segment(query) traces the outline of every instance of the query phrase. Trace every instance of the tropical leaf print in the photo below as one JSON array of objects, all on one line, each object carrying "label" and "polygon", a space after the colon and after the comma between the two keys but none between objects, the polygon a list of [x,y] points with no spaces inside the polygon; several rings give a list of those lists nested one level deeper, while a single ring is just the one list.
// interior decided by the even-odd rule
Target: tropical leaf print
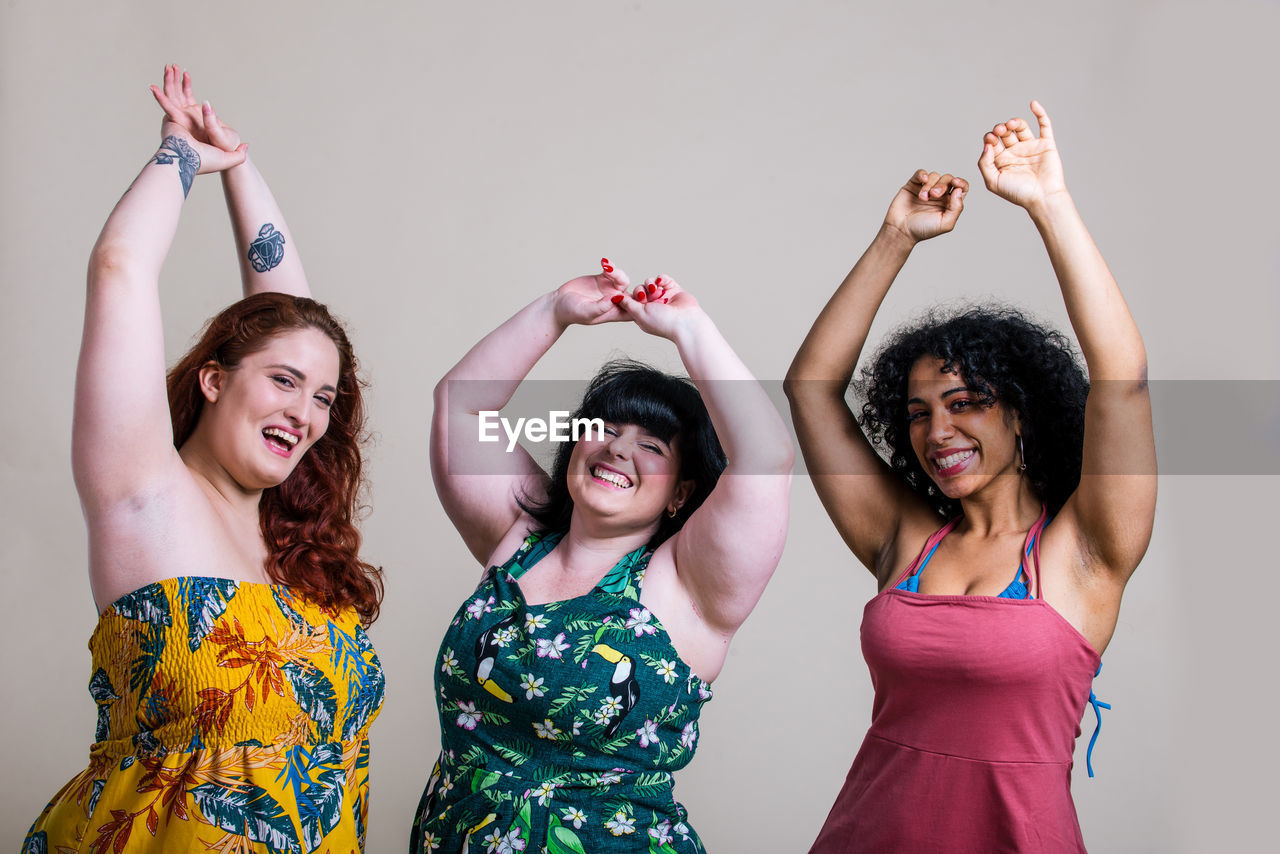
[{"label": "tropical leaf print", "polygon": [[169,603],[162,586],[158,583],[148,585],[122,597],[113,604],[112,609],[123,617],[151,624],[169,626],[171,622]]},{"label": "tropical leaf print", "polygon": [[147,623],[146,628],[136,633],[137,648],[140,653],[131,661],[129,683],[131,690],[137,691],[144,686],[150,684],[160,664],[166,644],[168,617],[166,609],[165,622]]},{"label": "tropical leaf print", "polygon": [[564,711],[570,704],[586,700],[599,689],[600,685],[591,685],[581,686],[567,685],[549,706],[549,713],[554,716]]},{"label": "tropical leaf print", "polygon": [[344,771],[340,765],[341,755],[339,748],[332,745],[317,746],[313,759],[319,760],[322,747],[331,747],[335,754],[322,766],[324,770],[314,777],[298,802],[299,815],[307,852],[313,851],[323,843],[324,839],[341,821],[346,779]]},{"label": "tropical leaf print", "polygon": [[296,701],[299,706],[315,725],[316,741],[327,741],[332,738],[337,710],[337,698],[334,687],[327,677],[318,668],[289,663],[280,668],[289,683]]},{"label": "tropical leaf print", "polygon": [[[380,665],[352,609],[326,611],[279,586],[239,583],[221,579],[173,578],[128,595],[103,614],[89,644],[94,660],[88,690],[101,714],[94,738],[111,743],[90,753],[89,766],[62,789],[23,841],[23,851],[103,853],[212,851],[228,854],[290,854],[362,851],[367,814],[368,741],[360,737],[338,742],[349,674],[359,674],[356,684],[381,687]],[[344,664],[336,664],[328,632],[332,622],[349,636]],[[377,710],[377,700],[364,700],[358,723],[365,731]]]},{"label": "tropical leaf print", "polygon": [[283,807],[262,788],[255,785],[226,786],[216,782],[199,785],[189,791],[206,820],[227,832],[245,836],[251,841],[261,843],[273,854],[300,853],[301,849],[292,820]]},{"label": "tropical leaf print", "polygon": [[305,631],[310,628],[309,624],[291,604],[293,597],[290,591],[273,585],[272,590],[273,598],[281,612],[289,621],[293,628],[298,631]]},{"label": "tropical leaf print", "polygon": [[139,704],[138,716],[141,721],[145,721],[147,727],[153,730],[170,721],[172,700],[178,691],[172,679],[163,679],[161,673],[154,673],[148,687]]},{"label": "tropical leaf print", "polygon": [[[565,854],[620,850],[661,854],[694,854],[701,851],[696,835],[683,822],[683,809],[673,800],[670,771],[686,763],[691,752],[680,726],[696,721],[703,697],[655,616],[639,600],[638,578],[644,564],[643,553],[628,556],[610,576],[618,583],[572,599],[530,607],[524,604],[518,581],[548,549],[541,540],[500,571],[490,571],[445,634],[436,674],[442,729],[439,784],[430,784],[420,806],[412,851],[472,851]],[[485,652],[496,662],[483,668],[484,677],[501,683],[516,701],[502,706],[493,702],[480,681],[469,677]],[[516,603],[509,620],[520,636],[475,645],[508,602]]]},{"label": "tropical leaf print", "polygon": [[112,685],[105,669],[99,668],[93,675],[89,683],[89,693],[97,705],[97,726],[95,734],[95,741],[105,741],[109,736],[109,710],[112,702],[120,699]]},{"label": "tropical leaf print", "polygon": [[557,816],[553,813],[550,819],[549,831],[547,841],[547,854],[587,854],[582,842],[576,833],[562,824]]},{"label": "tropical leaf print", "polygon": [[97,803],[105,787],[106,783],[106,779],[97,779],[93,781],[87,802],[87,813],[91,815],[96,808]]},{"label": "tropical leaf print", "polygon": [[[626,593],[633,576],[639,567],[641,573],[647,564],[651,553],[642,548],[628,554],[612,568],[597,585],[597,589],[616,596]],[[634,592],[630,598],[635,598]]]},{"label": "tropical leaf print", "polygon": [[124,851],[133,828],[133,817],[124,810],[114,809],[110,811],[111,820],[101,825],[97,829],[98,837],[91,844],[89,848],[89,854],[119,854]]},{"label": "tropical leaf print", "polygon": [[20,854],[47,854],[47,835],[42,831],[35,834],[28,836],[24,841]]},{"label": "tropical leaf print", "polygon": [[529,761],[535,753],[531,752],[523,752],[517,746],[502,744],[495,744],[494,749],[497,753],[509,762],[514,766],[518,767]]},{"label": "tropical leaf print", "polygon": [[359,627],[350,635],[331,621],[329,625],[329,638],[334,666],[342,671],[347,679],[347,700],[343,712],[344,719],[341,736],[343,740],[348,740],[361,730],[381,704],[385,688],[385,678],[377,656],[363,629]]},{"label": "tropical leaf print", "polygon": [[238,588],[238,583],[232,579],[205,577],[189,577],[179,580],[178,599],[185,607],[187,616],[189,649],[193,652],[198,650],[202,642],[212,629],[216,619],[221,617]]}]

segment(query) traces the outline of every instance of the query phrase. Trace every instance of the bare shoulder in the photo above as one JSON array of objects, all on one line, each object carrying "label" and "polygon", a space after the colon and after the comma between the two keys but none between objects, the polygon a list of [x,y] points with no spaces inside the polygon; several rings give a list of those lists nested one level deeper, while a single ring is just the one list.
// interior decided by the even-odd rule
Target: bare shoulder
[{"label": "bare shoulder", "polygon": [[1115,629],[1126,576],[1104,567],[1092,553],[1074,515],[1065,507],[1048,525],[1041,536],[1039,555],[1040,588],[1038,595],[1048,603],[1100,653],[1104,651]]},{"label": "bare shoulder", "polygon": [[525,541],[537,527],[536,521],[525,512],[521,512],[515,521],[502,536],[484,564],[485,569],[492,566],[499,566],[507,562],[522,546]]},{"label": "bare shoulder", "polygon": [[711,626],[699,610],[693,597],[682,581],[676,565],[676,540],[681,534],[677,533],[656,550],[645,571],[641,588],[641,602],[666,630],[678,655],[700,678],[711,681],[717,677],[724,664],[733,634],[719,631]]},{"label": "bare shoulder", "polygon": [[261,553],[261,543],[236,543],[210,503],[210,499],[180,459],[164,477],[152,479],[147,488],[127,494],[109,504],[97,506],[84,505],[89,544],[89,574],[95,601],[100,610],[128,593],[166,578],[203,575],[265,581],[261,560],[253,557]]},{"label": "bare shoulder", "polygon": [[892,585],[918,555],[928,539],[944,525],[945,521],[922,501],[913,502],[909,509],[901,515],[896,529],[886,542],[885,547],[878,557],[877,566],[869,568],[877,578],[877,590],[882,591]]}]

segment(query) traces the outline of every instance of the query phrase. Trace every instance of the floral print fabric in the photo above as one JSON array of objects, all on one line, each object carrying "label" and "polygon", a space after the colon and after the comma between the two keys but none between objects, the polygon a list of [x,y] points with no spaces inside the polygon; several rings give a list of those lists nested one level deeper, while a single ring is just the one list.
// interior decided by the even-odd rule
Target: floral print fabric
[{"label": "floral print fabric", "polygon": [[712,690],[680,659],[660,622],[639,602],[639,589],[650,553],[642,548],[624,557],[588,595],[531,607],[525,601],[516,580],[554,547],[564,534],[531,535],[510,562],[490,569],[473,595],[458,611],[441,644],[436,676],[443,749],[422,799],[412,832],[411,851],[577,854],[600,851],[643,851],[655,854],[683,854],[704,850],[672,792],[672,773],[690,762],[697,742],[699,712]]},{"label": "floral print fabric", "polygon": [[382,667],[353,610],[329,611],[295,597],[284,586],[185,576],[148,585],[114,602],[101,617],[89,644],[94,663],[88,690],[98,707],[97,731],[87,767],[56,795],[26,836],[24,852],[129,852],[215,851],[224,854],[363,851],[367,810],[369,748],[367,734],[384,698]]}]

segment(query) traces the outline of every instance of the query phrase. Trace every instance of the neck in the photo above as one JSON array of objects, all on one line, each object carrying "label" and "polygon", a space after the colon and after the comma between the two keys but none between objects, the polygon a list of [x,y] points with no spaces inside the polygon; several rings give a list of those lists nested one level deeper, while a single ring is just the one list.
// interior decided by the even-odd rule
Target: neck
[{"label": "neck", "polygon": [[610,569],[624,556],[648,543],[657,529],[657,521],[648,529],[623,533],[615,533],[586,522],[575,509],[571,518],[569,531],[557,546],[556,552],[560,554],[562,566],[574,574],[601,576]]},{"label": "neck", "polygon": [[996,478],[982,490],[960,500],[964,518],[960,525],[967,530],[981,536],[999,535],[1012,532],[1026,532],[1035,522],[1041,513],[1042,501],[1032,491],[1025,477],[1018,475],[1003,475]]},{"label": "neck", "polygon": [[259,507],[262,491],[247,489],[241,486],[217,460],[199,424],[192,435],[179,450],[180,457],[216,509],[235,518],[243,520],[257,528],[259,516]]}]

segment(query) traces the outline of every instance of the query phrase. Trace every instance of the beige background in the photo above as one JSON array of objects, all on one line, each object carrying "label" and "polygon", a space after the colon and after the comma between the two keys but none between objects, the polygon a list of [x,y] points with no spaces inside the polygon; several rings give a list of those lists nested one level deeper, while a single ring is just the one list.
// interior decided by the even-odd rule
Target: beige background
[{"label": "beige background", "polygon": [[[68,468],[71,398],[87,253],[107,212],[155,146],[159,115],[146,89],[169,61],[194,69],[198,92],[243,133],[284,207],[317,294],[348,318],[373,387],[372,514],[365,525],[367,557],[386,567],[388,598],[372,634],[388,673],[388,699],[375,730],[370,852],[398,852],[439,742],[430,678],[441,631],[479,572],[437,505],[428,477],[426,445],[431,386],[472,342],[530,299],[609,255],[636,276],[672,273],[697,295],[759,377],[779,381],[814,315],[870,238],[894,190],[916,166],[956,171],[974,180],[981,133],[1040,97],[1054,118],[1070,185],[1146,336],[1153,379],[1278,379],[1275,60],[1268,59],[1280,22],[1275,1],[1018,3],[676,2],[296,3],[9,3],[0,8],[0,238],[3,503],[0,572],[4,592],[0,847],[14,847],[47,799],[84,764],[94,721],[85,644],[96,618],[86,582],[84,531]],[[1097,692],[1114,703],[1095,757],[1099,778],[1083,775],[1083,737],[1074,789],[1086,840],[1095,852],[1253,851],[1274,819],[1274,509],[1278,477],[1164,476],[1153,546],[1130,588]],[[872,693],[856,644],[860,611],[874,584],[843,547],[804,477],[795,481],[791,540],[770,590],[738,637],[706,715],[700,754],[676,785],[710,851],[803,851],[817,832],[867,726]],[[1017,209],[976,190],[955,233],[921,248],[891,294],[871,337],[925,305],[964,294],[1008,297],[1063,325],[1066,319],[1036,232]],[[216,179],[200,178],[162,280],[169,357],[179,355],[203,320],[238,294],[234,253]],[[677,366],[672,347],[617,325],[570,332],[534,373],[536,378],[579,379],[615,350]],[[1238,412],[1199,413],[1211,422],[1216,443],[1230,444]]]}]

